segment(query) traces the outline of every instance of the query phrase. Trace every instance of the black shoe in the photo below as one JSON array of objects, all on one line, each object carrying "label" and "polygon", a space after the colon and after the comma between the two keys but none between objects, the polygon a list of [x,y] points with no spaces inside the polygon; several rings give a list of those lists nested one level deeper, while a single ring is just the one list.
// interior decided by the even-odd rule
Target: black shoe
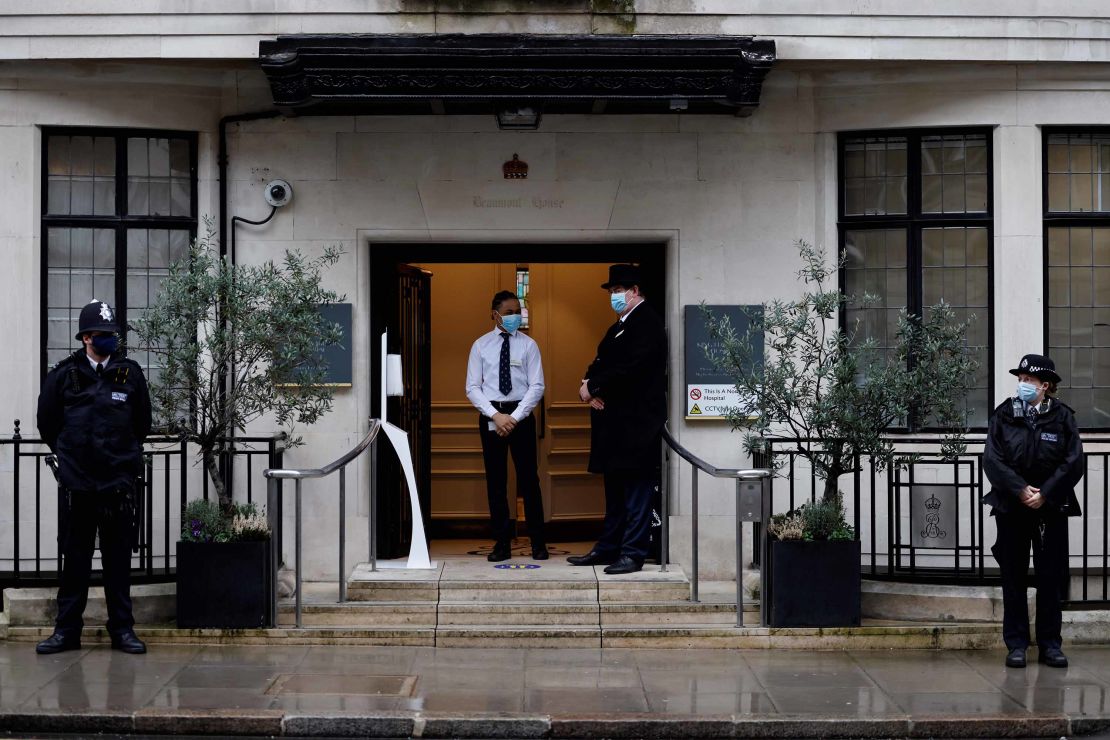
[{"label": "black shoe", "polygon": [[642,567],[642,563],[638,563],[630,557],[626,556],[621,556],[615,563],[605,568],[603,572],[607,574],[626,574],[640,571]]},{"label": "black shoe", "polygon": [[569,556],[566,561],[571,565],[578,566],[609,565],[615,563],[618,558],[603,556],[592,549],[588,554],[579,556]]},{"label": "black shoe", "polygon": [[546,545],[541,544],[537,546],[535,545],[532,546],[532,560],[549,560],[549,553]]},{"label": "black shoe", "polygon": [[1068,659],[1059,648],[1043,648],[1038,651],[1038,662],[1046,665],[1050,667],[1061,668],[1068,668]]},{"label": "black shoe", "polygon": [[45,655],[48,654],[54,654],[66,651],[81,649],[81,644],[79,636],[68,638],[62,634],[55,632],[48,638],[40,642],[36,646],[36,653]]},{"label": "black shoe", "polygon": [[1023,648],[1016,648],[1011,650],[1010,650],[1005,660],[1005,665],[1008,667],[1019,668],[1026,668],[1026,650]]},{"label": "black shoe", "polygon": [[134,632],[130,630],[121,634],[112,636],[111,643],[112,649],[131,654],[143,654],[147,652],[146,645],[136,636]]},{"label": "black shoe", "polygon": [[493,549],[486,558],[490,562],[498,562],[510,559],[512,556],[511,551],[511,547],[509,543],[496,543]]}]

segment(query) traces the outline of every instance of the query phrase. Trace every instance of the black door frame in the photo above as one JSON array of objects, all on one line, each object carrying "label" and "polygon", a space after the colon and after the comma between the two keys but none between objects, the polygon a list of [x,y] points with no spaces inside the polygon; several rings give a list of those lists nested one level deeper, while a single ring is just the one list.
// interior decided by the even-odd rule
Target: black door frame
[{"label": "black door frame", "polygon": [[[429,242],[372,242],[369,249],[370,277],[370,338],[372,346],[368,387],[377,388],[381,370],[381,360],[376,350],[378,340],[387,327],[390,305],[399,300],[397,289],[397,266],[402,264],[449,263],[459,264],[472,263],[638,263],[644,276],[644,291],[666,324],[667,266],[668,241],[578,243],[574,242]],[[379,557],[389,558],[405,556],[407,532],[401,532],[401,521],[397,518],[398,506],[386,495],[378,495],[375,515]],[[430,491],[421,498],[426,532],[431,533]],[[397,352],[400,344],[397,327],[388,327],[390,331],[389,352]],[[371,416],[381,418],[379,393],[371,393]],[[608,310],[599,295],[598,310]]]}]

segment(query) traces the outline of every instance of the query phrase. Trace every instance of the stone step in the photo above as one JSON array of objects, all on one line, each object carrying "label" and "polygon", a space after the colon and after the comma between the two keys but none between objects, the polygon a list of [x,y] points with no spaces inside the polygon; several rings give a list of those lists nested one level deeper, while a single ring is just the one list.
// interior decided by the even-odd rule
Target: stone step
[{"label": "stone step", "polygon": [[[167,625],[137,625],[136,632],[152,646],[174,644],[235,645],[400,645],[472,647],[598,647],[664,649],[726,648],[804,650],[931,649],[977,649],[1002,647],[1001,626],[993,623],[901,624],[867,625],[856,628],[818,628],[772,629],[754,626],[737,627],[729,625],[627,625],[593,626],[510,625],[478,627],[463,625],[441,625],[437,627],[320,627],[299,629],[287,628],[248,630],[183,630]],[[1085,613],[1081,623],[1074,623],[1071,614],[1065,611],[1064,637],[1068,644],[1104,644],[1110,640],[1110,622],[1103,614]],[[48,637],[53,629],[48,626],[9,626],[8,640],[31,643]],[[104,645],[110,641],[104,627],[87,626],[81,640],[88,645]]]},{"label": "stone step", "polygon": [[[302,624],[306,627],[435,627],[437,622],[437,605],[432,602],[405,603],[391,602],[350,602],[342,603],[302,603]],[[295,605],[289,601],[279,604],[278,616],[279,626],[293,626],[295,622]]]},{"label": "stone step", "polygon": [[[623,603],[600,603],[600,624],[604,627],[609,626],[704,625],[734,625],[736,621],[736,606],[732,603],[716,603],[668,602],[621,604]],[[745,614],[749,614],[748,621],[758,621],[759,604],[749,602],[744,605]]]},{"label": "stone step", "polygon": [[502,648],[597,648],[602,646],[601,629],[598,625],[586,626],[561,626],[541,625],[518,625],[495,627],[479,627],[462,625],[441,626],[436,629],[436,647]]},{"label": "stone step", "polygon": [[438,610],[438,623],[440,627],[451,626],[490,627],[508,625],[581,626],[599,627],[599,609],[597,603],[523,603],[519,604],[466,602],[462,603],[440,602]]},{"label": "stone step", "polygon": [[[9,626],[51,625],[57,614],[57,588],[8,588],[3,590],[3,611]],[[176,583],[161,584],[141,584],[130,587],[135,620],[144,623],[156,623],[172,621],[176,616]],[[88,593],[88,599],[84,615],[84,623],[90,625],[104,625],[108,619],[103,587],[91,587]]]},{"label": "stone step", "polygon": [[460,580],[450,581],[443,580],[439,585],[439,603],[463,603],[564,604],[573,603],[598,605],[598,590],[596,582],[547,580],[533,581],[508,581],[500,582]]},{"label": "stone step", "polygon": [[433,569],[419,570],[394,567],[382,567],[373,572],[369,563],[361,563],[356,566],[348,580],[347,589],[348,598],[353,601],[396,602],[438,602],[439,581],[442,575],[444,564],[440,561]]}]

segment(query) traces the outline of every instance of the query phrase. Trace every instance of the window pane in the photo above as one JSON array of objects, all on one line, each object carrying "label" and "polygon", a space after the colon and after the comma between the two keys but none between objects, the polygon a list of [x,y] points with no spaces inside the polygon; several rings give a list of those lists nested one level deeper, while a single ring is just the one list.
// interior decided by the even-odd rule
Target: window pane
[{"label": "window pane", "polygon": [[1091,212],[1110,212],[1110,134],[1053,134],[1048,137],[1047,178],[1049,211],[1078,213]]},{"label": "window pane", "polygon": [[152,138],[129,138],[127,147],[128,153],[128,172],[127,185],[128,215],[191,216],[193,212],[192,193],[193,176],[189,142],[184,139]]},{"label": "window pane", "polygon": [[[970,266],[968,256],[972,251],[985,252],[987,229],[982,227],[923,228],[921,235],[923,250],[921,283],[923,312],[927,319],[931,308],[943,301],[951,307],[961,319],[968,321],[967,344],[983,368],[989,362],[989,281],[989,272],[985,263],[981,266]],[[990,378],[982,371],[967,399],[970,423],[978,426],[985,425],[990,408],[988,403]]]},{"label": "window pane", "polygon": [[865,137],[849,139],[845,142],[842,153],[844,174],[842,189],[845,215],[877,215],[906,213],[906,138],[896,137]]},{"label": "window pane", "polygon": [[48,140],[47,165],[47,213],[59,215],[112,215],[116,214],[115,191],[115,141],[112,137],[68,136],[49,136]]},{"label": "window pane", "polygon": [[46,232],[47,274],[47,352],[64,355],[79,346],[74,337],[81,308],[93,298],[115,303],[114,282],[115,231],[110,229],[49,228]]},{"label": "window pane", "polygon": [[[189,240],[189,232],[184,230],[140,229],[130,229],[127,233],[127,262],[126,281],[128,309],[128,320],[133,321],[142,316],[146,308],[155,300],[162,281],[168,274],[171,261],[186,257]],[[154,353],[145,352],[130,355],[143,366],[144,372],[157,369],[158,356]]]},{"label": "window pane", "polygon": [[985,212],[987,208],[987,152],[985,134],[947,134],[942,135],[923,136],[921,142],[921,163],[922,213],[952,213]]},{"label": "window pane", "polygon": [[[1048,320],[1049,336],[1048,354],[1056,361],[1063,380],[1060,394],[1063,401],[1074,407],[1080,424],[1087,427],[1110,425],[1110,406],[1104,403],[1110,399],[1110,265],[1100,266],[1103,260],[1110,260],[1110,227],[1053,227],[1048,230],[1049,242]],[[1099,399],[1104,405],[1096,409],[1094,399]]]},{"label": "window pane", "polygon": [[875,339],[881,352],[894,346],[897,339],[897,321],[900,311],[905,305],[907,291],[906,254],[907,243],[905,231],[900,229],[852,230],[845,234],[846,261],[844,274],[845,292],[850,296],[845,318],[847,330],[857,332],[856,340]]}]

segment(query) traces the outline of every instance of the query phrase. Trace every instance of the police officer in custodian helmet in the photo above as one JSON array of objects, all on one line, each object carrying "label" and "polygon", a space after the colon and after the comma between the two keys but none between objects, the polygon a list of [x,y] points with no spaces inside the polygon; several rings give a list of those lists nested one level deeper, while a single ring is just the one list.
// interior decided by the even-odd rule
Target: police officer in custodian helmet
[{"label": "police officer in custodian helmet", "polygon": [[36,646],[37,653],[46,654],[79,649],[96,536],[99,532],[108,617],[107,626],[113,648],[129,653],[145,653],[145,644],[135,635],[130,594],[130,574],[135,485],[142,472],[142,445],[151,428],[151,405],[146,382],[139,364],[118,353],[119,328],[110,305],[94,299],[80,313],[77,338],[83,346],[60,362],[48,373],[38,400],[37,422],[40,433],[58,460],[60,522],[59,547],[64,559],[58,596],[58,611],[53,635]]},{"label": "police officer in custodian helmet", "polygon": [[1017,395],[1003,402],[995,411],[990,423],[983,464],[992,487],[983,501],[991,506],[998,533],[993,552],[1002,573],[1004,606],[1003,637],[1009,652],[1005,662],[1008,667],[1025,667],[1030,637],[1026,588],[1030,548],[1032,548],[1036,581],[1036,636],[1039,662],[1054,667],[1067,667],[1068,661],[1061,649],[1061,605],[1068,576],[1068,517],[1081,515],[1074,488],[1084,472],[1082,447],[1073,410],[1053,396],[1060,378],[1050,357],[1028,353],[1010,373],[1018,377]]}]

